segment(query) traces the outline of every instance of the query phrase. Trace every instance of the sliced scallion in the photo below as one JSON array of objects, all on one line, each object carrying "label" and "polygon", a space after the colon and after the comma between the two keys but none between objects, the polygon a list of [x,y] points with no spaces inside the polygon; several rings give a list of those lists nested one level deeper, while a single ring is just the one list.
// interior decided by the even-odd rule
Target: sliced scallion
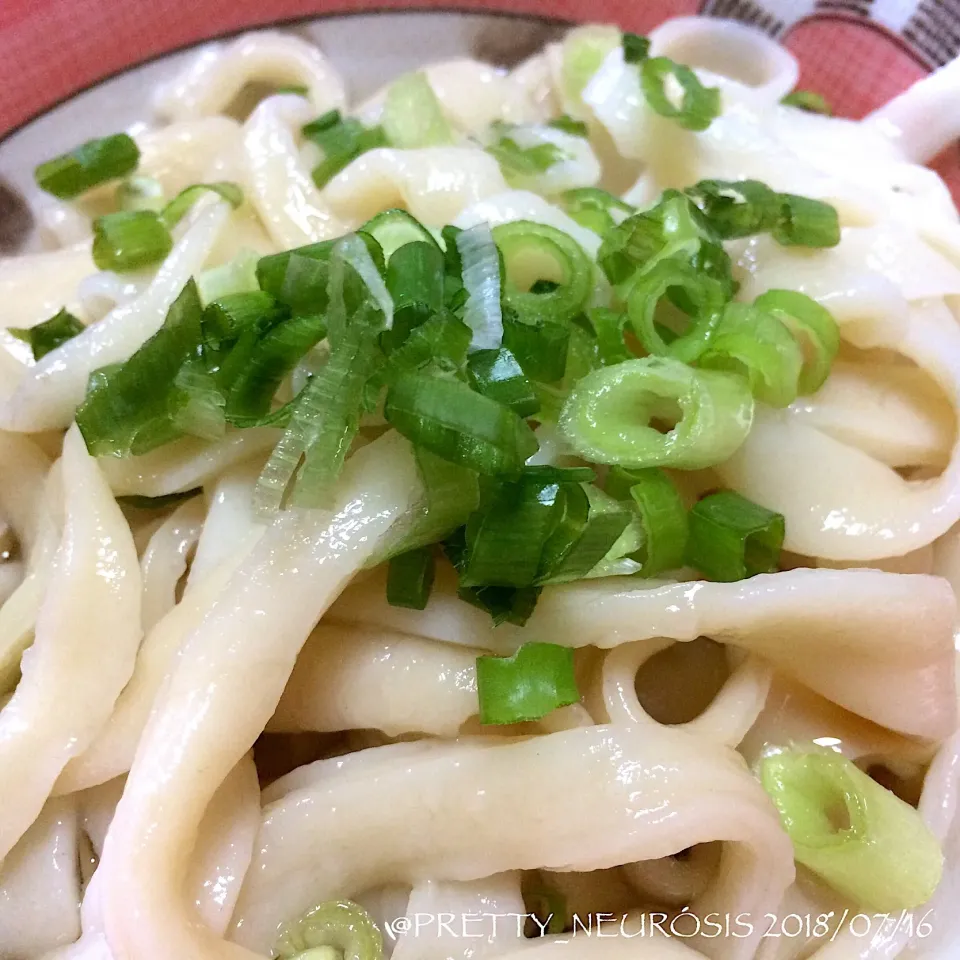
[{"label": "sliced scallion", "polygon": [[[602,189],[594,187],[586,187],[569,190],[563,193],[560,198],[563,208],[574,221],[602,236],[626,217],[636,212],[634,208],[614,195]],[[616,219],[614,213],[620,215]]]},{"label": "sliced scallion", "polygon": [[519,416],[524,418],[535,414],[539,409],[540,403],[535,392],[514,355],[505,346],[497,350],[484,350],[474,352],[468,362],[468,371],[471,382],[478,392],[507,406]]},{"label": "sliced scallion", "polygon": [[773,315],[790,331],[799,345],[803,356],[803,363],[798,382],[798,394],[805,395],[815,393],[826,381],[840,345],[839,328],[833,316],[817,302],[801,292],[788,290],[770,290],[756,299],[754,306]]},{"label": "sliced scallion", "polygon": [[650,42],[648,38],[631,32],[624,32],[621,43],[622,43],[624,62],[628,64],[639,64],[648,57],[650,48]]},{"label": "sliced scallion", "polygon": [[[745,379],[735,375],[706,370],[698,371],[673,358],[647,357],[605,367],[586,375],[569,394],[560,419],[561,429],[575,451],[589,461],[635,467],[667,466],[682,469],[700,469],[727,460],[748,435],[753,415],[753,399]],[[663,434],[650,421],[676,422]]]},{"label": "sliced scallion", "polygon": [[818,200],[791,194],[778,194],[780,205],[780,215],[771,232],[775,240],[782,245],[820,248],[836,246],[840,241],[840,230],[838,214],[833,206]]},{"label": "sliced scallion", "polygon": [[832,107],[825,97],[815,92],[807,90],[796,90],[780,99],[781,104],[797,108],[809,112],[829,116],[833,113]]},{"label": "sliced scallion", "polygon": [[556,709],[579,701],[580,697],[574,672],[573,649],[547,643],[530,642],[523,644],[511,658],[484,656],[477,658],[477,681],[481,724],[506,724],[537,720]]},{"label": "sliced scallion", "polygon": [[[705,130],[720,113],[721,104],[720,91],[716,88],[702,86],[693,70],[664,57],[643,59],[640,69],[641,86],[647,102],[656,113],[673,120],[686,129],[697,131]],[[674,81],[682,92],[682,102],[678,107],[672,100],[667,86]]]},{"label": "sliced scallion", "polygon": [[243,192],[239,185],[232,182],[222,181],[218,182],[192,184],[184,189],[164,207],[160,213],[160,217],[168,229],[172,229],[187,213],[190,209],[204,193],[212,192],[230,204],[232,208],[237,209],[243,202]]},{"label": "sliced scallion", "polygon": [[[529,322],[540,320],[559,322],[568,320],[581,311],[592,289],[593,273],[590,262],[580,245],[563,231],[547,225],[522,220],[496,226],[492,232],[493,239],[503,256],[506,274],[504,288],[506,303],[517,312],[520,319]],[[539,280],[553,281],[549,290],[534,290],[534,283]]]},{"label": "sliced scallion", "polygon": [[283,925],[272,952],[282,960],[289,960],[314,950],[330,948],[331,952],[345,960],[382,960],[383,954],[382,936],[379,929],[365,909],[354,902],[343,900],[322,903],[297,920]]},{"label": "sliced scallion", "polygon": [[426,607],[433,584],[435,569],[433,550],[428,547],[420,547],[392,557],[389,562],[386,593],[389,605],[421,610]]},{"label": "sliced scallion", "polygon": [[392,83],[387,92],[383,115],[383,128],[390,145],[406,149],[445,145],[453,142],[453,132],[443,113],[442,107],[425,74],[421,72],[414,72],[401,77]]},{"label": "sliced scallion", "polygon": [[93,259],[98,269],[118,272],[129,272],[158,262],[164,259],[173,247],[173,241],[169,231],[157,213],[147,210],[107,214],[96,219],[93,224],[94,236],[92,250]]},{"label": "sliced scallion", "polygon": [[44,356],[85,330],[83,323],[70,313],[66,308],[62,308],[59,312],[49,319],[29,328],[7,328],[7,332],[30,345],[34,360],[39,360]]},{"label": "sliced scallion", "polygon": [[501,305],[500,259],[489,225],[482,223],[456,234],[455,243],[462,265],[462,277],[467,296],[463,318],[468,327],[472,330],[471,349],[498,349],[503,339],[503,319]]},{"label": "sliced scallion", "polygon": [[655,577],[662,573],[682,566],[688,537],[688,516],[676,487],[666,474],[660,469],[629,470],[621,467],[613,467],[608,474],[605,487],[607,493],[620,500],[632,500],[639,516],[642,542],[632,557],[640,564],[640,572],[647,577]]},{"label": "sliced scallion", "polygon": [[704,215],[717,235],[723,239],[730,239],[749,236],[770,230],[775,226],[780,215],[780,205],[779,196],[763,183],[753,180],[731,181],[703,180],[685,191]]},{"label": "sliced scallion", "polygon": [[687,562],[713,580],[724,582],[738,581],[761,573],[775,572],[778,568],[785,528],[784,517],[750,501],[733,491],[721,491],[702,498],[689,513],[690,528],[687,552]]},{"label": "sliced scallion", "polygon": [[102,183],[125,176],[134,170],[139,162],[140,152],[135,142],[129,135],[122,133],[88,141],[66,153],[39,165],[34,172],[35,180],[41,189],[61,199],[69,200]]},{"label": "sliced scallion", "polygon": [[798,342],[787,328],[777,317],[755,306],[739,303],[730,303],[726,307],[707,344],[697,359],[697,366],[742,374],[747,379],[755,398],[777,408],[786,407],[796,399],[803,358]]},{"label": "sliced scallion", "polygon": [[472,390],[463,382],[408,373],[398,378],[388,389],[383,415],[399,432],[415,443],[452,462],[461,464],[486,475],[516,473],[539,446],[530,427],[509,408]]},{"label": "sliced scallion", "polygon": [[304,137],[319,147],[323,154],[322,161],[312,170],[312,178],[320,189],[335,175],[357,157],[370,150],[387,145],[387,138],[382,128],[378,126],[367,128],[356,118],[343,118],[338,110],[331,110],[301,128]]},{"label": "sliced scallion", "polygon": [[795,858],[838,892],[865,910],[885,912],[907,910],[928,902],[938,884],[944,867],[941,847],[918,811],[864,773],[852,761],[833,751],[819,750],[811,745],[807,751],[798,746],[769,753],[759,764],[760,781],[778,809],[784,827],[793,843]]}]

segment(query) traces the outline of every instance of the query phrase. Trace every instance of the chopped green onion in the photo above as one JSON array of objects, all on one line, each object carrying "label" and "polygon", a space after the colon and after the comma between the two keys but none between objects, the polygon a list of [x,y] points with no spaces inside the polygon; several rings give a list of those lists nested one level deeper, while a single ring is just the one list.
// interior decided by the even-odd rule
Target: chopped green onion
[{"label": "chopped green onion", "polygon": [[[636,467],[666,466],[682,469],[700,469],[727,460],[747,437],[753,417],[753,400],[746,382],[739,376],[711,371],[697,371],[674,359],[649,357],[631,360],[589,373],[573,388],[565,404],[560,421],[561,429],[575,451],[589,461]],[[680,420],[664,434],[649,423],[658,419],[673,420],[679,407]]]},{"label": "chopped green onion", "polygon": [[[321,903],[296,921],[282,925],[272,953],[283,960],[288,960],[317,949],[332,948],[342,960],[382,960],[383,954],[382,936],[377,926],[365,909],[355,902],[343,900]],[[325,954],[322,960],[328,960]]]},{"label": "chopped green onion", "polygon": [[640,571],[644,577],[654,577],[666,571],[673,570],[683,565],[689,531],[688,516],[676,487],[667,475],[660,469],[629,470],[616,466],[608,473],[605,489],[608,494],[618,499],[632,499],[640,519],[641,543],[631,557],[640,564]]},{"label": "chopped green onion", "polygon": [[561,80],[560,85],[563,97],[574,107],[584,110],[581,95],[588,82],[599,69],[607,55],[621,43],[621,34],[617,27],[606,25],[588,25],[568,32],[562,43]]},{"label": "chopped green onion", "polygon": [[599,307],[588,311],[588,318],[596,337],[599,361],[607,366],[631,359],[635,356],[628,348],[623,335],[629,316],[624,312],[617,312],[607,308]]},{"label": "chopped green onion", "polygon": [[361,308],[370,307],[379,311],[382,315],[383,327],[388,330],[392,327],[393,315],[393,302],[382,276],[383,255],[376,241],[368,235],[348,234],[336,240],[329,262],[329,305],[326,316],[328,335],[332,342],[336,341],[352,313]]},{"label": "chopped green onion", "polygon": [[[719,114],[721,109],[720,91],[716,88],[703,87],[693,70],[664,57],[644,59],[641,66],[640,81],[644,95],[651,108],[660,115],[674,120],[683,128],[696,131],[704,131]],[[672,102],[668,89],[671,78],[682,89],[682,104],[678,107]]]},{"label": "chopped green onion", "polygon": [[816,113],[829,116],[833,113],[830,103],[821,95],[812,91],[804,90],[795,90],[781,99],[781,104],[798,108],[807,112]]},{"label": "chopped green onion", "polygon": [[268,515],[281,508],[287,500],[294,506],[313,508],[326,506],[351,444],[358,430],[365,385],[374,373],[382,357],[377,345],[377,337],[382,325],[376,317],[362,315],[353,318],[340,335],[325,365],[308,382],[294,404],[286,431],[269,458],[259,478],[254,497],[258,514]]},{"label": "chopped green onion", "polygon": [[[493,239],[502,254],[505,267],[504,297],[507,304],[516,311],[520,319],[529,322],[540,320],[559,322],[568,320],[581,311],[592,290],[593,272],[590,262],[580,245],[567,234],[553,227],[529,221],[521,220],[496,226],[492,232]],[[532,286],[538,280],[553,280],[553,287],[536,293]]]},{"label": "chopped green onion", "polygon": [[404,244],[395,251],[388,261],[386,275],[386,288],[393,301],[394,318],[393,329],[383,334],[384,349],[388,351],[393,346],[403,342],[412,330],[443,309],[444,289],[444,255],[435,243],[418,240]]},{"label": "chopped green onion", "polygon": [[556,709],[579,701],[580,696],[575,677],[573,649],[547,643],[529,642],[524,644],[510,657],[481,656],[477,658],[477,682],[480,711],[480,722],[484,724],[508,724],[539,719]]},{"label": "chopped green onion", "polygon": [[702,212],[717,235],[723,239],[730,239],[749,236],[770,230],[777,224],[780,213],[779,195],[761,182],[753,180],[732,181],[702,180],[684,192]]},{"label": "chopped green onion", "polygon": [[7,332],[30,345],[34,360],[39,360],[44,356],[85,330],[83,323],[70,313],[66,308],[62,308],[59,312],[49,319],[29,328],[7,328]]},{"label": "chopped green onion", "polygon": [[225,413],[227,420],[235,426],[246,427],[277,422],[271,414],[272,401],[280,385],[307,353],[322,340],[326,332],[322,319],[316,315],[290,317],[268,330],[254,344],[238,369],[235,363],[225,365],[230,371]]},{"label": "chopped green onion", "polygon": [[546,320],[522,321],[510,311],[504,316],[503,344],[516,358],[521,368],[528,378],[539,383],[553,383],[561,379],[565,374],[571,336],[571,326]]},{"label": "chopped green onion", "polygon": [[430,231],[405,210],[397,208],[384,211],[376,215],[360,227],[358,232],[366,233],[376,240],[383,252],[385,260],[389,263],[390,259],[398,249],[409,243],[420,241],[433,245],[440,251],[440,247]]},{"label": "chopped green onion", "polygon": [[497,349],[503,340],[503,320],[501,306],[501,284],[499,255],[491,230],[485,222],[456,234],[456,247],[462,263],[462,279],[467,295],[463,319],[472,332],[471,349]]},{"label": "chopped green onion", "polygon": [[803,357],[803,364],[798,381],[798,393],[803,396],[815,393],[826,381],[840,345],[839,328],[832,315],[816,301],[800,292],[788,290],[771,290],[756,299],[754,306],[773,315],[789,330],[799,344]]},{"label": "chopped green onion", "polygon": [[811,748],[794,747],[770,753],[759,763],[759,779],[779,811],[782,823],[793,844],[795,859],[844,896],[865,910],[884,912],[906,910],[925,904],[934,893],[943,872],[943,856],[939,843],[917,810],[865,774],[850,760],[835,752]]},{"label": "chopped green onion", "polygon": [[225,400],[213,376],[205,367],[199,358],[195,357],[187,360],[178,371],[174,379],[168,405],[170,412],[170,425],[178,432],[213,441],[222,437],[226,427],[226,419],[224,413]]},{"label": "chopped green onion", "polygon": [[539,447],[533,433],[525,422],[507,407],[475,392],[462,382],[414,374],[407,374],[398,378],[388,389],[383,415],[399,432],[415,443],[452,462],[461,464],[486,475],[517,473]]},{"label": "chopped green onion", "polygon": [[329,240],[259,258],[256,269],[256,274],[260,288],[287,306],[295,313],[322,313],[326,311],[329,301],[328,290],[330,269],[329,264],[337,240]]},{"label": "chopped green onion", "polygon": [[388,555],[408,551],[443,540],[466,522],[468,518],[479,506],[480,496],[479,481],[476,472],[457,464],[453,464],[423,449],[414,449],[425,493],[424,502],[407,529],[401,530],[398,538],[388,546]]},{"label": "chopped green onion", "polygon": [[563,208],[574,221],[601,236],[614,227],[618,221],[614,217],[610,211],[615,211],[624,215],[619,220],[636,212],[634,208],[614,195],[602,189],[594,187],[586,187],[566,191],[559,197]]},{"label": "chopped green onion", "polygon": [[76,412],[76,420],[90,452],[96,456],[119,456],[144,453],[179,436],[180,432],[171,426],[169,400],[171,387],[182,365],[196,354],[202,339],[202,311],[195,282],[190,280],[173,303],[160,330],[150,338],[124,363],[94,372],[85,399]]},{"label": "chopped green onion", "polygon": [[474,352],[468,362],[468,373],[472,384],[478,392],[507,406],[519,416],[524,418],[533,415],[539,410],[540,404],[535,392],[514,355],[505,346],[497,350],[484,350]]},{"label": "chopped green onion", "polygon": [[275,92],[278,95],[295,95],[305,97],[309,95],[309,88],[304,85],[295,85],[286,85],[278,87]]},{"label": "chopped green onion", "polygon": [[102,138],[90,140],[71,151],[37,166],[34,173],[35,179],[41,189],[61,199],[69,200],[102,183],[122,177],[134,170],[139,162],[140,152],[134,140],[126,134],[116,134]]},{"label": "chopped green onion", "polygon": [[724,582],[737,581],[762,573],[777,571],[785,530],[784,517],[750,501],[733,491],[721,491],[702,498],[689,513],[690,528],[687,555],[687,562],[713,580]]},{"label": "chopped green onion", "polygon": [[730,296],[734,290],[730,261],[705,217],[688,197],[674,191],[666,191],[658,204],[651,209],[631,216],[606,233],[597,255],[597,261],[621,296],[626,296],[638,273],[638,268],[649,269],[659,261],[667,259],[681,259],[689,262],[695,269],[722,284]]},{"label": "chopped green onion", "polygon": [[122,211],[150,210],[159,213],[165,205],[163,186],[157,179],[148,176],[136,175],[125,179],[116,189],[116,204]]},{"label": "chopped green onion", "polygon": [[338,110],[331,110],[301,128],[304,137],[319,147],[323,154],[323,160],[312,170],[312,178],[320,189],[355,158],[370,150],[387,145],[387,139],[383,129],[378,126],[366,128],[356,118],[343,118]]},{"label": "chopped green onion", "polygon": [[548,121],[548,126],[577,137],[586,138],[590,135],[588,125],[584,122],[573,118],[566,114],[560,116]]},{"label": "chopped green onion", "polygon": [[498,139],[488,146],[487,150],[497,161],[507,181],[519,186],[521,181],[545,172],[556,164],[569,158],[569,154],[555,143],[543,142],[523,148],[512,135],[513,128],[509,125],[498,123],[493,126],[499,134]]},{"label": "chopped green onion", "polygon": [[622,43],[624,62],[628,64],[638,64],[648,58],[650,47],[650,42],[648,38],[631,32],[624,32],[621,43]]},{"label": "chopped green onion", "polygon": [[248,247],[238,253],[228,262],[201,272],[196,278],[201,301],[206,305],[219,298],[227,295],[260,291],[256,273],[259,255]]},{"label": "chopped green onion", "polygon": [[557,508],[562,496],[562,481],[551,471],[536,467],[526,467],[518,479],[503,484],[468,522],[466,530],[466,547],[460,567],[460,584],[467,587],[486,586],[526,587],[534,584],[541,572],[544,546],[557,521]]},{"label": "chopped green onion", "polygon": [[453,132],[443,113],[441,105],[425,74],[421,72],[414,72],[401,77],[392,83],[387,92],[383,114],[383,126],[387,139],[392,146],[405,149],[444,145],[454,142]]},{"label": "chopped green onion", "polygon": [[538,583],[559,583],[583,578],[601,562],[621,536],[631,520],[630,510],[592,485],[567,483],[561,488],[560,514],[553,531],[544,545]]},{"label": "chopped green onion", "polygon": [[222,181],[218,182],[192,184],[183,190],[163,208],[160,214],[161,219],[168,229],[172,229],[187,213],[200,197],[207,192],[212,192],[230,204],[232,208],[237,209],[243,202],[243,191],[237,183]]},{"label": "chopped green onion", "polygon": [[[471,337],[470,329],[459,319],[446,310],[432,317],[411,331],[398,347],[389,342],[385,347],[390,355],[384,375],[388,383],[400,375],[431,367],[438,371],[454,373],[460,370],[466,359]],[[383,334],[381,338],[382,344],[387,335]]]},{"label": "chopped green onion", "polygon": [[756,399],[778,408],[786,407],[796,399],[803,358],[798,342],[787,328],[777,317],[754,306],[729,302],[713,332],[710,340],[697,359],[698,367],[725,370],[745,376]]},{"label": "chopped green onion", "polygon": [[152,211],[143,210],[108,214],[96,219],[93,224],[94,236],[92,251],[93,260],[99,269],[120,272],[132,271],[158,262],[164,259],[173,247],[173,241],[168,229],[158,215]]},{"label": "chopped green onion", "polygon": [[392,557],[389,562],[386,593],[389,605],[419,610],[425,610],[434,580],[435,568],[433,551],[428,547],[421,547]]},{"label": "chopped green onion", "polygon": [[[661,356],[668,355],[688,362],[694,360],[704,351],[720,321],[726,296],[721,284],[706,274],[698,271],[689,262],[679,259],[665,259],[657,262],[634,282],[628,301],[628,315],[633,329],[645,349],[652,354]],[[676,291],[682,291],[684,304],[692,315],[688,317],[682,312],[673,311],[673,318],[679,329],[664,328],[658,322],[659,308],[662,301],[670,297],[674,303],[678,302]],[[664,338],[670,336],[669,342]]]},{"label": "chopped green onion", "polygon": [[836,246],[840,241],[840,230],[838,214],[834,207],[821,201],[792,194],[778,194],[780,205],[780,217],[771,231],[773,238],[782,245],[791,246],[795,245],[819,248]]}]

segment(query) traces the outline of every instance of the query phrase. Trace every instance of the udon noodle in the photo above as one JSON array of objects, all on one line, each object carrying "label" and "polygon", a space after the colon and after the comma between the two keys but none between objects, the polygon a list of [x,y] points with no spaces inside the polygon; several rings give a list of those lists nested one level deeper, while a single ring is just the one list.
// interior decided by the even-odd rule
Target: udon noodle
[{"label": "udon noodle", "polygon": [[[68,957],[83,960],[230,960],[285,955],[280,933],[320,903],[355,900],[376,921],[395,960],[497,956],[522,960],[741,960],[947,958],[960,942],[956,610],[960,573],[960,220],[946,187],[924,164],[957,135],[960,68],[952,63],[859,123],[781,106],[799,76],[793,56],[761,35],[728,21],[674,19],[650,34],[650,54],[688,64],[721,95],[722,111],[705,130],[686,129],[648,107],[614,28],[579,28],[509,72],[464,59],[427,67],[423,73],[455,137],[445,146],[374,146],[318,185],[310,174],[318,152],[300,130],[320,115],[348,107],[346,88],[319,49],[287,34],[266,31],[211,45],[154,97],[155,122],[137,135],[139,170],[170,198],[195,182],[232,181],[244,190],[240,207],[208,191],[173,230],[173,247],[159,264],[123,275],[94,266],[90,237],[107,192],[37,206],[47,250],[0,262],[3,327],[32,327],[66,306],[84,329],[36,361],[19,339],[0,333],[0,958]],[[545,585],[526,625],[503,624],[459,598],[454,568],[442,563],[428,603],[419,611],[387,602],[384,556],[424,503],[424,480],[409,442],[370,412],[325,509],[255,510],[258,478],[283,429],[270,423],[208,439],[188,437],[124,458],[92,455],[74,418],[94,370],[126,361],[161,327],[191,276],[350,233],[376,214],[400,206],[431,230],[530,221],[560,230],[592,261],[602,239],[557,200],[564,190],[605,186],[641,210],[701,180],[747,180],[830,204],[839,213],[840,243],[827,249],[782,245],[765,235],[726,240],[741,302],[787,286],[828,308],[843,340],[827,383],[781,409],[758,403],[749,436],[713,468],[670,472],[687,503],[724,486],[785,518],[780,569],[734,582],[708,582],[687,566],[655,578],[613,575]],[[768,751],[795,743],[850,761],[913,805],[944,853],[943,877],[929,901],[881,916],[802,864],[757,772]],[[532,721],[482,724],[477,657],[510,656],[530,639],[572,649],[581,698]],[[483,140],[494,123],[535,130],[565,158],[539,174],[509,177]],[[581,462],[545,417],[533,463],[568,467]],[[569,57],[578,42],[599,50],[579,90],[571,90]],[[387,91],[348,111],[368,126],[390,121]],[[309,944],[311,960],[370,959],[353,946]],[[549,930],[533,906],[544,895],[562,906]],[[545,125],[563,113],[586,125],[587,137]],[[270,91],[245,117],[236,105],[253,88]]]}]

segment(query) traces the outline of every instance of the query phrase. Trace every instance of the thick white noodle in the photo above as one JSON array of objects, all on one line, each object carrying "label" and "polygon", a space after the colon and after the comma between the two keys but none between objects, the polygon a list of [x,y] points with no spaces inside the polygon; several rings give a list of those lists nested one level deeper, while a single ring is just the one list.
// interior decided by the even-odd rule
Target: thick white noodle
[{"label": "thick white noodle", "polygon": [[462,210],[453,222],[464,230],[483,222],[489,223],[491,227],[520,220],[529,220],[557,228],[574,238],[589,255],[595,256],[601,239],[591,231],[572,220],[567,214],[538,195],[529,191],[511,190],[490,196]]},{"label": "thick white noodle", "polygon": [[660,638],[689,641],[703,635],[747,650],[849,710],[901,732],[930,737],[946,737],[956,725],[953,635],[956,604],[951,590],[941,578],[863,570],[796,569],[729,584],[700,581],[635,585],[629,578],[608,578],[545,588],[531,618],[523,629],[506,625],[492,629],[488,615],[461,602],[439,582],[423,612],[389,606],[377,590],[351,588],[331,609],[329,618],[338,622],[384,626],[407,633],[509,654],[531,636],[562,645],[610,648],[623,643]]},{"label": "thick white noodle", "polygon": [[[837,560],[867,560],[901,555],[933,542],[960,519],[960,432],[955,433],[949,461],[942,473],[934,479],[906,480],[886,465],[816,429],[778,412],[758,405],[750,436],[732,458],[718,467],[719,476],[745,496],[786,516],[785,548],[804,555]],[[955,411],[960,411],[960,329],[941,299],[914,303],[905,337],[887,345],[916,362],[942,390]]]},{"label": "thick white noodle", "polygon": [[[771,668],[757,657],[748,656],[735,668],[707,709],[693,720],[675,726],[719,744],[736,747],[751,728],[763,708],[771,682]],[[644,709],[637,695],[635,681],[637,672],[650,657],[672,645],[672,640],[619,645],[605,656],[602,668],[602,697],[608,722],[638,726],[660,726]]]},{"label": "thick white noodle", "polygon": [[[255,860],[243,888],[234,921],[233,936],[252,949],[269,954],[280,922],[299,915],[315,902],[351,894],[385,883],[478,879],[513,869],[592,870],[636,860],[666,856],[699,841],[726,840],[721,870],[692,908],[701,915],[712,910],[765,911],[793,879],[792,852],[770,802],[737,755],[676,730],[595,726],[502,745],[472,746],[469,740],[452,753],[389,761],[357,777],[347,769],[265,807]],[[756,942],[744,941],[697,940],[698,947],[719,958],[751,957]],[[499,824],[494,838],[482,824]],[[372,775],[380,789],[369,789]]]},{"label": "thick white noodle", "polygon": [[478,712],[475,659],[485,651],[439,643],[382,630],[322,624],[315,629],[303,649],[267,730],[278,731],[380,729],[390,737],[416,731],[441,736],[456,736],[462,724]]},{"label": "thick white noodle", "polygon": [[920,163],[928,161],[960,135],[960,124],[954,108],[960,89],[960,60],[952,60],[928,76],[923,78],[868,116],[864,123],[876,128],[892,140],[908,159]]},{"label": "thick white noodle", "polygon": [[234,465],[272,449],[281,435],[280,431],[270,426],[228,432],[222,440],[211,443],[192,438],[179,440],[144,455],[121,458],[101,458],[100,465],[115,494],[157,497],[188,491],[211,482]]},{"label": "thick white noodle", "polygon": [[108,487],[75,427],[65,439],[63,465],[66,522],[46,594],[38,615],[35,641],[22,659],[22,678],[13,696],[0,713],[0,794],[4,799],[4,816],[0,823],[0,859],[5,856],[37,816],[66,762],[86,749],[110,715],[119,694],[130,677],[140,637],[140,577],[135,548],[128,527]]},{"label": "thick white noodle", "polygon": [[734,20],[690,16],[667,20],[650,32],[650,56],[665,57],[722,78],[726,78],[749,90],[751,102],[759,106],[775,104],[795,87],[799,74],[799,66],[795,58],[780,44],[760,31]]},{"label": "thick white noodle", "polygon": [[408,443],[393,432],[355,453],[344,470],[337,505],[332,513],[288,511],[280,515],[241,564],[202,621],[186,641],[175,668],[154,707],[107,838],[99,869],[101,915],[107,940],[117,958],[136,956],[140,960],[169,956],[171,949],[183,959],[247,954],[217,941],[193,916],[182,889],[197,828],[216,789],[257,738],[275,708],[303,641],[342,587],[375,550],[395,522],[411,510],[422,493],[414,459]]},{"label": "thick white noodle", "polygon": [[67,427],[84,395],[90,373],[101,366],[125,360],[147,339],[159,329],[169,308],[191,276],[200,272],[218,235],[229,218],[230,209],[226,201],[207,202],[197,213],[143,295],[132,302],[118,307],[101,321],[46,355],[29,370],[12,397],[0,407],[0,427],[19,432],[35,432]]},{"label": "thick white noodle", "polygon": [[0,870],[0,957],[36,956],[77,939],[80,932],[79,902],[80,896],[80,877],[77,859],[77,812],[73,798],[48,800],[40,814],[6,858]]},{"label": "thick white noodle", "polygon": [[[59,250],[0,259],[0,300],[4,305],[2,326],[7,327],[30,327],[51,317],[65,306],[71,311],[80,312],[80,302],[77,295],[77,287],[84,278],[96,270],[92,260],[89,242],[81,242]],[[23,343],[19,347],[4,335],[3,347],[16,349],[15,355],[25,359],[30,353]]]},{"label": "thick white noodle", "polygon": [[154,103],[157,113],[168,120],[182,120],[224,113],[246,84],[256,82],[281,86],[306,86],[308,100],[314,116],[345,105],[345,93],[341,79],[316,47],[292,35],[273,31],[250,32],[227,44],[212,44],[201,50],[188,68],[157,93]]},{"label": "thick white noodle", "polygon": [[140,562],[143,594],[142,605],[142,622],[144,634],[148,633],[175,605],[177,586],[186,571],[190,552],[197,544],[204,521],[205,509],[201,498],[191,498],[175,510],[152,535]]},{"label": "thick white noodle", "polygon": [[506,183],[495,159],[480,148],[451,146],[401,150],[389,148],[379,148],[360,155],[329,181],[322,192],[323,201],[341,218],[355,227],[375,214],[392,207],[403,206],[424,223],[434,226],[442,226],[453,221],[463,208],[507,189]]},{"label": "thick white noodle", "polygon": [[297,148],[301,127],[316,116],[310,104],[301,97],[293,95],[270,96],[259,104],[244,125],[243,143],[250,191],[249,199],[274,242],[283,250],[339,236],[347,231],[347,225],[340,221],[317,189],[308,169],[304,166]]}]

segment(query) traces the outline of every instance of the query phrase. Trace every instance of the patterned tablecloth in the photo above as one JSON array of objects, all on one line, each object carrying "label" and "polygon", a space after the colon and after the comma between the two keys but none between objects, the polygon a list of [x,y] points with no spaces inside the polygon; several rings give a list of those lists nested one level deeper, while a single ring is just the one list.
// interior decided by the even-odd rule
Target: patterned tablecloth
[{"label": "patterned tablecloth", "polygon": [[[858,118],[960,51],[960,0],[588,0],[373,0],[0,0],[0,134],[11,130],[71,94],[130,65],[190,43],[261,24],[327,14],[390,8],[486,10],[539,15],[571,21],[613,21],[642,33],[671,15],[698,13],[750,21],[781,40],[802,63],[801,85],[827,94],[840,114]],[[953,148],[937,164],[956,183],[960,183],[960,152]]]}]

